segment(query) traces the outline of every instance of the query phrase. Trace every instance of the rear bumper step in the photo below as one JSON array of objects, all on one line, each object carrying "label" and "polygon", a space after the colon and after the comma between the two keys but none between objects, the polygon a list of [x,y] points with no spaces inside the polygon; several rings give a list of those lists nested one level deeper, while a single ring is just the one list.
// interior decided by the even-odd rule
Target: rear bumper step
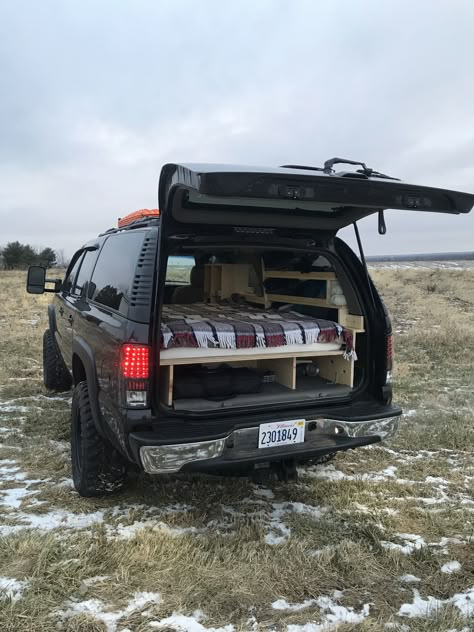
[{"label": "rear bumper step", "polygon": [[398,428],[399,416],[357,422],[332,419],[322,419],[306,420],[305,439],[303,443],[272,448],[258,449],[259,426],[235,430],[225,437],[191,443],[184,443],[169,445],[151,445],[148,436],[141,436],[137,433],[131,435],[130,440],[138,449],[141,464],[145,472],[152,474],[174,473],[183,470],[210,470],[233,465],[275,461],[283,459],[305,460],[335,451],[345,450],[375,443],[392,436]]}]

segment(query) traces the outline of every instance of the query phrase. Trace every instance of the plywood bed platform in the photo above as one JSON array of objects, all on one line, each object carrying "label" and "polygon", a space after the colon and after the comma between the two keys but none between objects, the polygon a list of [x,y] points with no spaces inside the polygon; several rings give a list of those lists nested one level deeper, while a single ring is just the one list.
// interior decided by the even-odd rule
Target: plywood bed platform
[{"label": "plywood bed platform", "polygon": [[334,342],[325,343],[299,344],[265,348],[224,349],[216,348],[201,348],[179,347],[163,350],[160,357],[161,366],[187,364],[225,362],[239,362],[243,360],[258,360],[289,357],[287,356],[302,357],[310,355],[342,355],[341,346],[344,341],[338,340]]}]

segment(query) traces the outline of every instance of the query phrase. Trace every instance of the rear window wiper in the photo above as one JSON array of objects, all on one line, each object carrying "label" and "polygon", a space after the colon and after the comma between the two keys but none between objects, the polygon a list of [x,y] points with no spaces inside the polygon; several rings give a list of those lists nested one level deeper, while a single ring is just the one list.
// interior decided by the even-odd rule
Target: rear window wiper
[{"label": "rear window wiper", "polygon": [[399,180],[398,178],[392,177],[367,167],[365,163],[359,161],[355,161],[347,159],[339,158],[333,158],[326,161],[325,160],[323,172],[330,174],[334,172],[333,166],[336,164],[345,164],[358,165],[363,168],[356,170],[356,173],[360,173],[365,175],[368,177],[382,178],[384,179]]},{"label": "rear window wiper", "polygon": [[324,168],[304,165],[281,165],[280,168],[298,169],[303,170],[309,170],[320,171],[324,172]]},{"label": "rear window wiper", "polygon": [[367,167],[365,163],[341,158],[332,158],[324,162],[324,167],[319,167],[304,165],[292,165],[294,164],[281,165],[280,168],[319,171],[328,174],[332,174],[336,172],[332,167],[336,164],[348,164],[361,166],[362,168],[355,171],[358,174],[362,174],[367,177],[386,179],[399,181],[400,179],[382,173],[371,168]]}]

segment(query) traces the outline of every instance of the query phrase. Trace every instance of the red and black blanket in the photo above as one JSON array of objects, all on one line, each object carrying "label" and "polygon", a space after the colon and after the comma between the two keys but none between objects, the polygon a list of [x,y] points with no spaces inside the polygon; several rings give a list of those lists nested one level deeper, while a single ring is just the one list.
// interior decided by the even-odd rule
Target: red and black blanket
[{"label": "red and black blanket", "polygon": [[247,306],[234,307],[227,305],[198,303],[190,305],[165,305],[162,310],[161,333],[161,349],[177,347],[193,347],[231,349],[275,347],[297,344],[308,344],[340,341],[345,347],[344,357],[349,360],[356,359],[352,333],[336,322],[323,319],[311,318],[293,311],[264,310]]}]

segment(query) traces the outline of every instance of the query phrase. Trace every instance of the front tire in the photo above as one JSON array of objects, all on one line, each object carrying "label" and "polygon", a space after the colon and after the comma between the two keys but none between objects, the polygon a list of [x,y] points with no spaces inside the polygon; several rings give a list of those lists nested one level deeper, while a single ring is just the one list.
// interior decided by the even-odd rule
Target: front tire
[{"label": "front tire", "polygon": [[49,329],[44,332],[43,341],[43,379],[45,387],[50,390],[59,391],[65,391],[70,389],[72,381],[70,374],[56,346],[52,333]]},{"label": "front tire", "polygon": [[123,487],[126,477],[126,462],[123,456],[107,441],[98,433],[92,415],[87,383],[84,381],[79,383],[75,388],[73,396],[71,422],[71,449],[72,471],[74,486],[80,495],[86,497],[103,496],[119,491]]}]

